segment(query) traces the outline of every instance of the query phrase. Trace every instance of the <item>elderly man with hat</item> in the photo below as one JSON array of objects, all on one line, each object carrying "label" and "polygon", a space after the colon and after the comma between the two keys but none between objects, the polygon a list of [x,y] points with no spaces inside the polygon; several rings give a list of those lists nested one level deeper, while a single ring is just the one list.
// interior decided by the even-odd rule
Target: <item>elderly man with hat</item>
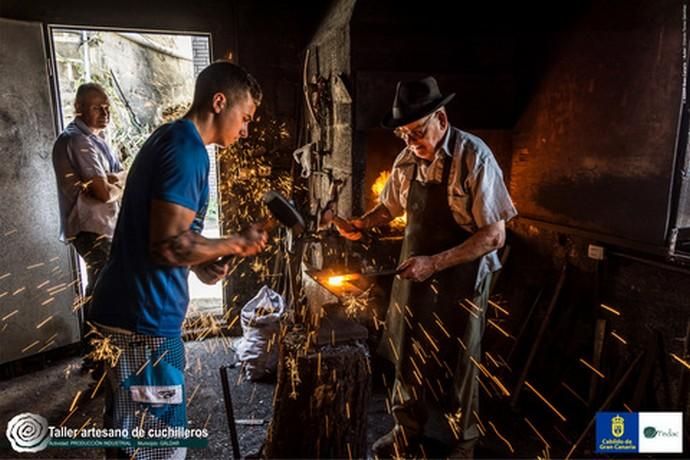
[{"label": "elderly man with hat", "polygon": [[501,267],[496,251],[505,244],[505,223],[517,214],[505,185],[501,171],[490,149],[480,138],[451,126],[444,107],[455,95],[442,96],[435,78],[427,77],[420,80],[398,82],[392,110],[381,122],[407,144],[394,161],[391,174],[380,196],[380,204],[360,217],[349,220],[349,227],[343,224],[337,228],[345,238],[358,239],[362,230],[381,225],[406,212],[407,224],[400,259],[400,274],[394,281],[380,352],[396,365],[396,377],[393,389],[395,428],[373,444],[374,455],[385,457],[414,453],[423,436],[435,437],[448,444],[450,455],[455,458],[472,458],[478,432],[478,366],[492,273]]}]

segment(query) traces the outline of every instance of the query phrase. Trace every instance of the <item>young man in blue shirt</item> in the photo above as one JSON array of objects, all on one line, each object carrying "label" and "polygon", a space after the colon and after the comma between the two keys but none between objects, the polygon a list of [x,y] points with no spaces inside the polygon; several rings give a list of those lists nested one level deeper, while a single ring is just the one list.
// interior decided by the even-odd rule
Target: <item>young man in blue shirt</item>
[{"label": "young man in blue shirt", "polygon": [[[158,438],[183,438],[186,425],[184,374],[185,360],[181,331],[189,300],[187,278],[190,268],[206,284],[215,284],[227,274],[228,266],[221,258],[228,255],[251,256],[262,250],[266,243],[266,234],[259,225],[253,225],[244,233],[216,239],[208,239],[200,235],[208,203],[209,189],[208,185],[209,163],[206,146],[212,144],[226,147],[247,136],[248,127],[261,100],[261,90],[255,79],[242,68],[229,62],[215,62],[202,71],[197,78],[192,106],[183,118],[158,128],[143,145],[130,169],[109,260],[102,272],[94,291],[90,321],[109,339],[119,355],[111,360],[107,378],[105,427],[130,430],[140,428]],[[126,448],[123,452],[109,452],[140,458],[184,458],[185,448],[140,449]]]}]

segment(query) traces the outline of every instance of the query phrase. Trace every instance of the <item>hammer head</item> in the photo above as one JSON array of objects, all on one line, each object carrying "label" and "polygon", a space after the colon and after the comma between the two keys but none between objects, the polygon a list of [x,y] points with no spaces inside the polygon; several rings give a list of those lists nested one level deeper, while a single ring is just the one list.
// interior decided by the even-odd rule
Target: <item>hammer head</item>
[{"label": "hammer head", "polygon": [[297,234],[301,234],[306,227],[305,223],[301,215],[295,208],[283,195],[276,191],[269,191],[264,196],[263,200],[269,210],[275,219],[283,225],[293,230]]}]

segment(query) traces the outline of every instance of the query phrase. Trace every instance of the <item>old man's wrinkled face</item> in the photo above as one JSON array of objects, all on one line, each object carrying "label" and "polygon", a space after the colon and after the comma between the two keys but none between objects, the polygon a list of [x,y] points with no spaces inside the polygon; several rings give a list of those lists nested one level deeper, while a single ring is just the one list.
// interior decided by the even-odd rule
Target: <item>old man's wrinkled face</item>
[{"label": "old man's wrinkled face", "polygon": [[445,131],[446,123],[445,112],[437,111],[419,120],[395,129],[394,133],[405,142],[409,149],[417,156],[424,159],[432,159],[437,145]]},{"label": "old man's wrinkled face", "polygon": [[83,122],[91,129],[100,130],[106,128],[110,120],[110,105],[109,100],[106,94],[97,90],[91,90],[82,99],[76,103],[76,110]]}]

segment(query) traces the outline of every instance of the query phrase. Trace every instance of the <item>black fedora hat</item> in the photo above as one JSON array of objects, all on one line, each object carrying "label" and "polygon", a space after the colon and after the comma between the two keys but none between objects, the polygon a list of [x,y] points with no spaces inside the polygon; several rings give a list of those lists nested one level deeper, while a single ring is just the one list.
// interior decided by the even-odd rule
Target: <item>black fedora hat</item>
[{"label": "black fedora hat", "polygon": [[456,93],[452,93],[444,97],[440,92],[437,81],[434,77],[429,76],[419,80],[409,81],[398,81],[392,109],[384,118],[381,124],[385,128],[393,129],[410,123],[432,113],[439,108],[443,106],[453,99]]}]

